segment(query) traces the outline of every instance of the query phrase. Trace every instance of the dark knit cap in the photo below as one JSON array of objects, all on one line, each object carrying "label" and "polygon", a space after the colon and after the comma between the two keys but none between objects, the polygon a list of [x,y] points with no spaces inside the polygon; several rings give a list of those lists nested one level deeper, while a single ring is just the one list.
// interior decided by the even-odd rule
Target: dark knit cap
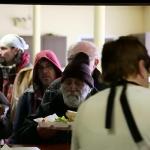
[{"label": "dark knit cap", "polygon": [[94,86],[94,82],[90,72],[89,65],[89,56],[86,54],[82,52],[80,52],[76,54],[73,59],[65,68],[62,74],[61,82],[62,82],[67,78],[76,78],[81,80],[88,84],[89,86],[93,88]]}]

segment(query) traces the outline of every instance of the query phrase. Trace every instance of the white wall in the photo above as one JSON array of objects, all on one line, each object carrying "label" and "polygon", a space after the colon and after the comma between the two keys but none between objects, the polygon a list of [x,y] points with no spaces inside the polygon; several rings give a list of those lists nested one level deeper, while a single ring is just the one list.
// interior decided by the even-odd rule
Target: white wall
[{"label": "white wall", "polygon": [[42,17],[41,15],[42,21],[41,27],[42,33],[52,33],[56,34],[65,35],[67,36],[68,43],[73,43],[73,42],[78,40],[83,36],[93,36],[93,12],[94,7],[92,6],[52,6],[44,5],[46,6],[42,6],[42,11],[41,9]]},{"label": "white wall", "polygon": [[[82,37],[93,37],[94,13],[94,6],[90,5],[90,6],[79,5],[77,6],[67,5],[68,6],[61,5],[41,5],[41,34],[50,33],[55,33],[53,34],[63,35],[67,36],[67,47],[74,42],[78,41]],[[111,37],[128,34],[133,33],[140,33],[144,32],[145,28],[144,18],[144,11],[143,6],[106,6],[106,36]],[[1,22],[0,27],[0,36],[9,33],[16,33],[22,35],[32,35],[32,5],[16,5],[0,4],[0,11],[1,9],[0,18]],[[31,18],[31,20],[28,19],[28,24],[24,27],[14,27],[12,19],[14,17],[20,17]],[[147,31],[149,27],[150,21],[148,21],[146,28]],[[146,12],[150,14],[150,10],[146,8]],[[148,20],[148,16],[147,19]]]},{"label": "white wall", "polygon": [[143,7],[141,6],[110,6],[106,7],[106,36],[110,37],[113,36],[125,35],[133,33],[143,33],[144,31],[143,11]]},{"label": "white wall", "polygon": [[144,21],[145,29],[144,29],[146,32],[150,32],[150,6],[145,6],[144,11]]},{"label": "white wall", "polygon": [[15,27],[13,24],[12,18],[15,17],[28,17],[28,16],[32,17],[32,5],[12,5],[4,4],[0,4],[0,13],[1,11],[0,16],[0,36],[5,35],[3,34],[14,33],[25,35],[31,35],[32,33],[32,24],[31,22],[33,21],[29,21],[30,23],[27,28]]}]

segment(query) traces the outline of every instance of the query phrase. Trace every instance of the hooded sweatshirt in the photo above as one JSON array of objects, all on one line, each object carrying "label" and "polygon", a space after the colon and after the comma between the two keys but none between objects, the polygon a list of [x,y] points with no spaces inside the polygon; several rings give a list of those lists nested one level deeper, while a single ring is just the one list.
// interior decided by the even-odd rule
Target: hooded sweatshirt
[{"label": "hooded sweatshirt", "polygon": [[42,84],[39,79],[37,75],[37,67],[38,63],[41,59],[46,58],[48,60],[49,60],[56,70],[56,74],[57,76],[56,78],[60,77],[62,73],[61,68],[61,66],[57,57],[53,51],[49,50],[43,50],[37,54],[35,58],[35,61],[33,71],[33,77],[32,82],[33,82],[31,87],[27,89],[24,93],[20,98],[17,106],[15,118],[14,123],[14,131],[20,127],[24,120],[27,115],[29,115],[35,112],[40,104],[41,104],[42,99],[44,92],[45,89],[41,88],[43,87]]}]

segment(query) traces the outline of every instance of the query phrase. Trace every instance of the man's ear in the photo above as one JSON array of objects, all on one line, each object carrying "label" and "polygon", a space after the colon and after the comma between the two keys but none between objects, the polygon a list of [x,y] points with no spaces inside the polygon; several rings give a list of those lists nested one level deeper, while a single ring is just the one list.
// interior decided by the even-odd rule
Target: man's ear
[{"label": "man's ear", "polygon": [[14,54],[15,55],[18,53],[19,49],[18,48],[14,48],[13,46],[12,51]]},{"label": "man's ear", "polygon": [[94,65],[97,66],[98,65],[100,60],[99,59],[95,59]]},{"label": "man's ear", "polygon": [[145,78],[147,74],[147,71],[145,67],[145,63],[144,60],[140,60],[139,63],[139,73],[143,79],[144,78]]}]

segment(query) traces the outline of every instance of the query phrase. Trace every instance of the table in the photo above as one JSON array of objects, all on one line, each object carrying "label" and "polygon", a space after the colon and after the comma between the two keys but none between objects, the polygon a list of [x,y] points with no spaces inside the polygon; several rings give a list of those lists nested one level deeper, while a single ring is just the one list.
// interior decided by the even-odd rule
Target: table
[{"label": "table", "polygon": [[19,144],[15,145],[12,144],[8,146],[13,147],[37,147],[41,150],[70,150],[70,144],[69,143],[66,143],[62,144],[46,144],[32,145],[27,145],[29,144],[25,145],[17,145]]},{"label": "table", "polygon": [[70,150],[70,144],[43,144],[41,145],[40,145],[35,146],[41,149],[39,150]]}]

